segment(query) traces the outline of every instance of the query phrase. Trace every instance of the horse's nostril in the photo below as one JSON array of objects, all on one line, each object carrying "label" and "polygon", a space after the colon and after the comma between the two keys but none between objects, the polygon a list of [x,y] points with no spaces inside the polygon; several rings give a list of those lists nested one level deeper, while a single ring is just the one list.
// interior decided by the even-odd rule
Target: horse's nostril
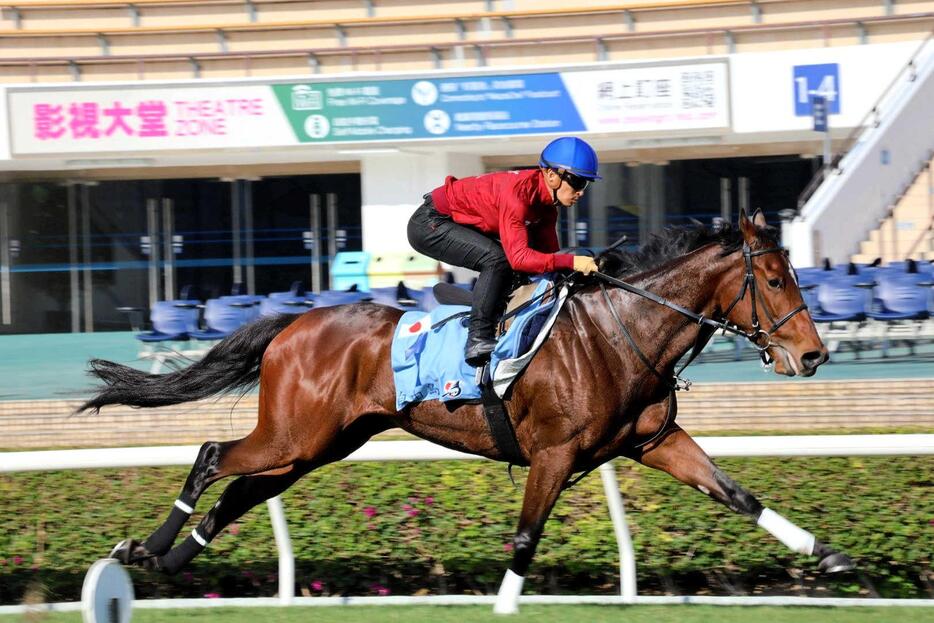
[{"label": "horse's nostril", "polygon": [[804,354],[801,359],[802,362],[806,368],[811,369],[815,368],[825,362],[828,356],[824,352],[817,350],[814,351],[810,351]]}]

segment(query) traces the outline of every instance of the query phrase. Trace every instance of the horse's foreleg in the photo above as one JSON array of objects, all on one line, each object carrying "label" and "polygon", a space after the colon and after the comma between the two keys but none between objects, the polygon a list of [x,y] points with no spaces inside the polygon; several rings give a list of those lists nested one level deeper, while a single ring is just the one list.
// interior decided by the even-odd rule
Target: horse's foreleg
[{"label": "horse's foreleg", "polygon": [[676,427],[663,440],[645,449],[636,450],[627,455],[645,465],[668,473],[677,479],[697,489],[725,505],[735,512],[743,513],[755,519],[757,524],[794,551],[820,558],[819,568],[827,572],[836,572],[853,568],[853,564],[847,555],[836,551],[817,540],[813,534],[799,527],[772,510],[764,507],[757,499],[736,483],[717,467],[709,457],[685,431]]},{"label": "horse's foreleg", "polygon": [[493,611],[498,614],[511,614],[518,611],[518,602],[525,576],[534,555],[546,521],[564,485],[571,473],[574,460],[573,453],[565,449],[546,451],[533,457],[526,485],[523,504],[517,531],[513,541],[514,545],[513,561],[502,582]]}]

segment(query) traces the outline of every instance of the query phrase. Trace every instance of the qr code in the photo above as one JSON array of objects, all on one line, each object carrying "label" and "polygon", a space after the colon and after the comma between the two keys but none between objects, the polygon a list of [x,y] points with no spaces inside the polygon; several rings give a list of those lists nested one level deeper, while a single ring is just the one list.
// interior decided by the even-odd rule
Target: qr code
[{"label": "qr code", "polygon": [[714,72],[710,70],[704,71],[690,71],[682,73],[681,79],[682,93],[682,107],[685,109],[700,108],[712,108],[714,105]]}]

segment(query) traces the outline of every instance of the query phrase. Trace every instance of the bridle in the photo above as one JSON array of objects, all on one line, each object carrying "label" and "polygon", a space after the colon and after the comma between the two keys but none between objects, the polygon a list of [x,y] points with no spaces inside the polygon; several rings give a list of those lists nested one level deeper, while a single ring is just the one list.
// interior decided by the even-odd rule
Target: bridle
[{"label": "bridle", "polygon": [[[787,250],[781,246],[753,251],[745,241],[742,248],[745,267],[745,275],[739,291],[719,319],[709,318],[643,289],[600,272],[593,273],[600,281],[600,288],[611,314],[626,340],[645,366],[670,389],[669,411],[665,422],[651,439],[635,445],[634,448],[640,448],[658,439],[668,427],[674,415],[674,391],[690,388],[691,382],[680,377],[683,371],[702,351],[710,336],[717,331],[745,337],[756,347],[763,364],[769,365],[773,362],[766,350],[772,345],[772,336],[793,317],[808,308],[805,301],[776,321],[769,312],[762,297],[753,269],[753,257],[779,252],[787,255]],[[638,346],[617,312],[607,291],[607,283],[669,308],[695,321],[701,327],[690,356],[674,374],[673,378],[668,378],[658,371]],[[748,332],[728,320],[729,314],[744,297],[750,292],[751,310],[751,328]],[[760,324],[758,309],[759,302],[772,326],[766,331]]]},{"label": "bridle", "polygon": [[[743,253],[746,269],[744,280],[740,290],[723,314],[723,323],[725,331],[728,324],[725,320],[733,309],[745,296],[747,289],[751,294],[751,317],[752,329],[747,333],[736,327],[735,333],[743,336],[750,340],[759,352],[764,364],[770,364],[766,350],[772,345],[771,338],[776,332],[794,316],[808,308],[804,301],[797,307],[790,311],[777,321],[770,314],[767,307],[762,299],[753,271],[752,258],[774,252],[780,252],[787,256],[787,250],[782,247],[777,247],[752,251],[748,244],[744,242],[743,247]],[[766,316],[773,325],[766,331],[761,328],[757,308],[757,301],[761,303]],[[764,343],[760,342],[760,335],[765,338]]]},{"label": "bridle", "polygon": [[[648,368],[675,389],[679,389],[680,374],[695,357],[697,352],[676,372],[674,380],[665,379],[649,361],[636,344],[612,303],[605,284],[609,284],[662,305],[696,321],[699,325],[711,328],[712,332],[719,331],[744,337],[754,344],[765,364],[771,363],[767,351],[772,344],[772,336],[794,316],[808,308],[805,301],[776,321],[769,312],[762,298],[753,269],[753,257],[777,252],[788,253],[782,246],[753,251],[745,241],[742,248],[745,267],[745,275],[739,291],[719,319],[706,317],[648,291],[606,274],[598,272],[593,274],[599,279],[602,293],[613,318],[630,345]],[[748,291],[751,296],[751,328],[748,332],[726,319],[734,307],[746,297]],[[758,309],[759,303],[772,325],[768,330],[763,329],[760,323]],[[705,344],[695,343],[695,352]],[[698,334],[698,343],[704,331]]]}]

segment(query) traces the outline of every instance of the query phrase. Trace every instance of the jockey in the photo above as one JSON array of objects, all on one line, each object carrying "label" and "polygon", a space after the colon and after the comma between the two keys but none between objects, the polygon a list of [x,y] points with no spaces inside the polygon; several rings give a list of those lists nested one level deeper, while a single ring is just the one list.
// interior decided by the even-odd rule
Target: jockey
[{"label": "jockey", "polygon": [[436,260],[478,271],[468,329],[465,358],[469,365],[480,367],[488,360],[495,345],[494,329],[514,271],[534,274],[565,269],[589,274],[598,269],[592,257],[558,253],[559,247],[556,230],[558,205],[569,207],[580,199],[591,181],[599,179],[597,154],[589,144],[577,137],[562,137],[550,142],[542,152],[537,169],[498,172],[460,179],[448,176],[443,185],[424,196],[424,201],[410,219],[407,230],[409,243],[417,251]]}]

